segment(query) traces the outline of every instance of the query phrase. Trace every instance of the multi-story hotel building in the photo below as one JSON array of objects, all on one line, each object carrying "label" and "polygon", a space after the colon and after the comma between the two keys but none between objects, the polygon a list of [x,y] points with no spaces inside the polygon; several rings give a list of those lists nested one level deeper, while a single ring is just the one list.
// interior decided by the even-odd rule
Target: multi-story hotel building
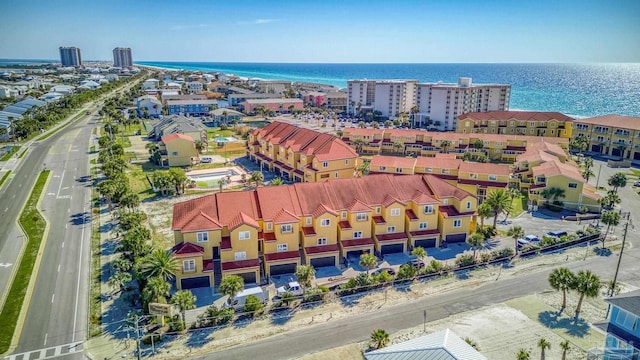
[{"label": "multi-story hotel building", "polygon": [[376,80],[369,80],[365,79],[363,80],[349,80],[348,85],[347,112],[350,114],[355,115],[360,112],[364,112],[368,110],[372,111],[375,100]]},{"label": "multi-story hotel building", "polygon": [[321,133],[308,129],[297,127],[286,123],[275,121],[264,127],[256,130],[249,135],[247,155],[251,160],[257,162],[264,170],[274,171],[284,178],[298,182],[311,182],[342,178],[354,178],[354,172],[358,165],[358,155],[356,151],[335,136]]},{"label": "multi-story hotel building", "polygon": [[456,128],[456,133],[478,133],[499,134],[522,135],[552,137],[571,138],[572,130],[572,123],[575,119],[558,112],[505,111],[491,111],[487,112],[474,112],[463,114],[458,116]]},{"label": "multi-story hotel building", "polygon": [[81,52],[79,48],[75,47],[59,47],[61,63],[63,67],[77,67],[82,66],[82,61]]},{"label": "multi-story hotel building", "polygon": [[576,119],[573,124],[573,137],[585,137],[588,141],[588,147],[586,151],[601,155],[619,157],[634,161],[640,161],[640,117],[635,117],[611,114],[602,116],[583,119]]},{"label": "multi-story hotel building", "polygon": [[494,84],[472,84],[472,78],[461,77],[457,84],[451,83],[421,83],[417,85],[415,98],[419,111],[413,118],[413,126],[435,128],[439,130],[456,130],[456,121],[458,116],[470,112],[504,111],[509,109],[510,85]]},{"label": "multi-story hotel building", "polygon": [[248,191],[218,193],[187,201],[174,205],[172,229],[174,233],[175,243],[172,252],[180,267],[175,276],[178,289],[218,285],[222,277],[232,274],[242,276],[247,283],[260,283],[264,277],[295,272],[295,267],[303,263],[316,267],[337,266],[341,258],[359,257],[364,252],[380,254],[407,252],[415,246],[430,247],[439,246],[441,241],[462,242],[474,231],[477,204],[474,196],[433,175],[414,175],[400,176],[381,174],[357,178],[330,180],[323,182],[263,187]]},{"label": "multi-story hotel building", "polygon": [[117,47],[113,49],[114,67],[129,68],[133,67],[131,48],[125,48]]},{"label": "multi-story hotel building", "polygon": [[396,118],[401,113],[409,113],[415,102],[415,88],[418,81],[416,80],[400,80],[396,81],[392,80],[386,80],[384,81],[377,81],[375,85],[375,99],[373,107],[373,111],[378,111],[382,116],[392,119]]}]

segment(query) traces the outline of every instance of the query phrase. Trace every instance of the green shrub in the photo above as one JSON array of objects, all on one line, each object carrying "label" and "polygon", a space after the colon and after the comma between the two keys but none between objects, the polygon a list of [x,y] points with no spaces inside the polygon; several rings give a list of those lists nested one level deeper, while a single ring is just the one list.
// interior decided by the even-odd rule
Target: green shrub
[{"label": "green shrub", "polygon": [[403,264],[400,268],[396,276],[396,279],[400,280],[413,279],[417,274],[418,270],[413,266],[405,264]]},{"label": "green shrub", "polygon": [[473,255],[471,254],[461,254],[456,257],[455,262],[456,266],[460,267],[464,267],[469,266],[475,264],[475,260]]},{"label": "green shrub", "polygon": [[491,255],[490,253],[485,251],[485,252],[480,253],[479,258],[480,263],[484,263],[485,264],[491,261]]},{"label": "green shrub", "polygon": [[253,295],[251,295],[247,297],[243,311],[248,314],[248,315],[253,317],[261,315],[264,308],[264,305],[259,298]]},{"label": "green shrub", "polygon": [[431,262],[421,271],[425,274],[431,274],[438,273],[442,271],[444,266],[441,262],[434,259],[434,260],[429,261]]},{"label": "green shrub", "polygon": [[177,315],[173,317],[168,321],[169,332],[181,332],[185,330],[185,326],[180,316],[178,315]]},{"label": "green shrub", "polygon": [[384,271],[377,275],[378,276],[373,277],[373,280],[377,283],[383,283],[381,284],[387,283],[393,280],[393,276],[388,273],[389,272]]},{"label": "green shrub", "polygon": [[323,301],[326,295],[329,291],[329,289],[325,286],[319,286],[319,287],[308,290],[306,292],[303,299],[303,303],[314,302]]},{"label": "green shrub", "polygon": [[373,282],[372,278],[370,274],[364,273],[360,273],[355,277],[356,287],[365,287],[371,285]]},{"label": "green shrub", "polygon": [[152,343],[152,336],[153,336],[153,343],[156,344],[160,343],[162,341],[162,337],[160,335],[154,334],[155,335],[145,335],[141,340],[144,345],[151,345]]},{"label": "green shrub", "polygon": [[514,254],[514,249],[510,248],[504,248],[506,249],[494,250],[491,253],[491,258],[494,260],[499,259],[503,259],[512,257]]}]

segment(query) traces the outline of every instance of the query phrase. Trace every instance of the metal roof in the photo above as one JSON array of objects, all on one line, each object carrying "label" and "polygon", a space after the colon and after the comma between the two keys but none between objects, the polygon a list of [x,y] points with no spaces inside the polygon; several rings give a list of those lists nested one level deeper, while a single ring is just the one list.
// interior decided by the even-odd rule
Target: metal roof
[{"label": "metal roof", "polygon": [[605,300],[606,301],[614,306],[618,307],[637,316],[640,316],[640,290],[636,290],[630,292],[619,295]]}]

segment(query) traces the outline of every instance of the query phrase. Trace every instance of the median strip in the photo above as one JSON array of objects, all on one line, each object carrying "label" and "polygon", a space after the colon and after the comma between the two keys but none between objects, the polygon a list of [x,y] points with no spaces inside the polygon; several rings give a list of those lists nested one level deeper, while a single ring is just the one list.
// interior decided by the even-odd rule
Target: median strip
[{"label": "median strip", "polygon": [[2,177],[1,179],[0,177],[0,189],[2,186],[9,176],[11,172],[11,170],[7,171]]},{"label": "median strip", "polygon": [[28,240],[10,289],[0,315],[0,336],[0,354],[7,352],[10,348],[21,310],[23,306],[29,284],[33,274],[34,266],[36,262],[45,231],[46,224],[45,220],[38,210],[37,205],[50,173],[50,170],[45,170],[40,173],[29,198],[20,216],[19,221],[27,236]]}]

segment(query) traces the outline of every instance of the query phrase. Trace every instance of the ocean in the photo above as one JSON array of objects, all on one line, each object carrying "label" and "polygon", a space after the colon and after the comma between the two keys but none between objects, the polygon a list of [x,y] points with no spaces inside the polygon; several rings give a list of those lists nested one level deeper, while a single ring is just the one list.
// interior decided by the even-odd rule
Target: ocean
[{"label": "ocean", "polygon": [[574,117],[588,117],[614,113],[623,115],[640,116],[640,63],[626,64],[337,64],[285,63],[224,63],[202,62],[152,62],[144,61],[135,64],[173,69],[196,70],[208,72],[221,72],[240,76],[265,79],[320,83],[346,87],[348,79],[416,79],[422,82],[457,82],[459,77],[472,77],[473,83],[484,84],[489,83],[512,84],[510,104],[510,110],[557,111]]}]

